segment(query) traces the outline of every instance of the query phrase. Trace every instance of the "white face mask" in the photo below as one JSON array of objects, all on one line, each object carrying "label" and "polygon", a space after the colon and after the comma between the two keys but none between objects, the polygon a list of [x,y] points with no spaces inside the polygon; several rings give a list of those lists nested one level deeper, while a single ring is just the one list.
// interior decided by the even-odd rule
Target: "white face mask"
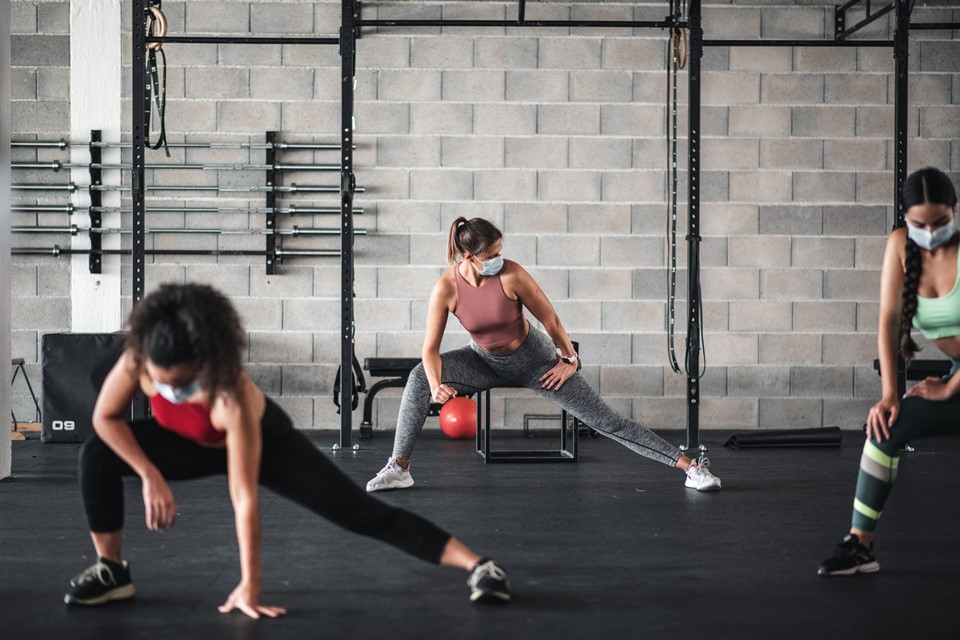
[{"label": "white face mask", "polygon": [[197,379],[185,386],[176,387],[153,380],[153,383],[159,394],[168,401],[174,404],[184,404],[195,394],[202,388],[199,380]]},{"label": "white face mask", "polygon": [[908,237],[921,248],[932,251],[949,242],[957,231],[953,221],[951,221],[931,231],[908,224],[907,223]]},{"label": "white face mask", "polygon": [[500,255],[499,255],[482,262],[483,268],[478,270],[478,274],[481,276],[493,276],[498,274],[502,268],[504,263],[504,258]]}]

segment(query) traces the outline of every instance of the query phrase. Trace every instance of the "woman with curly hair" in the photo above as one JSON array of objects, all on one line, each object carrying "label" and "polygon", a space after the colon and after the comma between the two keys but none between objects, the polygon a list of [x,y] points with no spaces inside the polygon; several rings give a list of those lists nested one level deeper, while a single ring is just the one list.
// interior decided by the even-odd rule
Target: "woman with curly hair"
[{"label": "woman with curly hair", "polygon": [[[82,447],[80,458],[80,490],[98,561],[71,581],[64,600],[71,605],[97,605],[134,596],[134,587],[122,553],[123,475],[140,477],[148,529],[162,532],[173,524],[179,511],[167,480],[182,480],[226,473],[240,552],[240,582],[219,609],[224,613],[237,609],[253,618],[282,616],[284,608],[261,604],[261,530],[258,483],[353,532],[379,539],[426,561],[470,570],[471,601],[509,601],[509,582],[500,564],[477,555],[455,538],[424,518],[374,499],[356,485],[291,424],[290,418],[253,383],[241,362],[246,337],[238,315],[226,297],[207,285],[164,285],[137,304],[130,315],[125,350],[108,375],[99,394],[93,417],[95,433]],[[154,418],[131,422],[125,418],[135,394],[141,390],[148,397]]]},{"label": "woman with curly hair", "polygon": [[[958,268],[960,242],[955,224],[956,191],[948,176],[935,168],[924,168],[910,175],[905,182],[902,193],[906,227],[895,229],[888,237],[882,266],[879,311],[878,347],[883,396],[869,411],[849,534],[837,546],[832,557],[822,562],[819,568],[820,576],[852,575],[879,571],[873,548],[874,531],[897,474],[900,448],[906,443],[923,438],[960,433],[960,375],[955,375],[960,368],[960,274]],[[902,400],[898,395],[897,380],[898,334],[901,354],[908,363],[919,349],[909,333],[914,326],[952,360],[950,372],[945,378],[930,377],[912,387]]]}]

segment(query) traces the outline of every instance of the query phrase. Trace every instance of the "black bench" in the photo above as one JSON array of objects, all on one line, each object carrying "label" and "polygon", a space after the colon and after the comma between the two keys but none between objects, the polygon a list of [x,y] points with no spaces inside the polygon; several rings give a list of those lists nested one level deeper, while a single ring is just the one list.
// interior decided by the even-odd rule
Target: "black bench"
[{"label": "black bench", "polygon": [[[948,374],[952,363],[948,360],[912,360],[906,371],[906,380],[923,380],[930,376],[940,377]],[[878,359],[874,359],[873,368],[880,374],[880,364]]]},{"label": "black bench", "polygon": [[[360,428],[360,439],[372,439],[372,411],[374,398],[379,391],[386,388],[401,388],[406,385],[410,372],[421,362],[421,358],[378,358],[365,358],[363,368],[368,371],[371,377],[383,377],[389,379],[377,381],[369,388],[364,402],[363,417]],[[439,405],[431,404],[429,415],[435,416],[439,414]]]}]

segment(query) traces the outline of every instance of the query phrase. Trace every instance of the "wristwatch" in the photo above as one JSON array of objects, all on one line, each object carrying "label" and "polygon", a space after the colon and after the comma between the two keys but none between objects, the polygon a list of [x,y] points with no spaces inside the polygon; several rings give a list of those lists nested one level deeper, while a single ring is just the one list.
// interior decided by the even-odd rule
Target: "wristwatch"
[{"label": "wristwatch", "polygon": [[573,365],[577,363],[578,359],[578,355],[575,351],[572,356],[564,356],[559,348],[557,348],[557,354],[562,362],[569,365]]}]

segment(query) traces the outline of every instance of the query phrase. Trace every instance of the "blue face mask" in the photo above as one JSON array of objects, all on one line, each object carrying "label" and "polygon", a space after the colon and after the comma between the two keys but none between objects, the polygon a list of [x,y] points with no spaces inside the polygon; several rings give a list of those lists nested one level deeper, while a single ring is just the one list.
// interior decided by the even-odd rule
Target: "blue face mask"
[{"label": "blue face mask", "polygon": [[189,398],[202,389],[200,380],[196,379],[186,386],[176,387],[153,380],[153,383],[159,394],[168,401],[174,404],[183,404],[187,402]]},{"label": "blue face mask", "polygon": [[908,237],[916,243],[920,248],[932,251],[936,249],[950,241],[956,232],[955,223],[951,221],[931,231],[921,228],[916,227],[908,223],[907,225]]},{"label": "blue face mask", "polygon": [[498,274],[503,267],[504,261],[502,256],[499,255],[482,262],[483,268],[477,271],[480,276],[493,276]]}]

